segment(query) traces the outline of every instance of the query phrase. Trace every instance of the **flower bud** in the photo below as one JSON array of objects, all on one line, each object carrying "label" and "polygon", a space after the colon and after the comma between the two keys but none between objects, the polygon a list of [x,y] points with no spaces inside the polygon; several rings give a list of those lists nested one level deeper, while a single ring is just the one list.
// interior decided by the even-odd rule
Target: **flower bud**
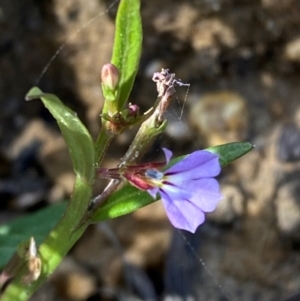
[{"label": "flower bud", "polygon": [[133,117],[137,117],[139,112],[139,107],[137,105],[133,104],[130,103],[128,106],[128,116]]},{"label": "flower bud", "polygon": [[101,80],[104,86],[105,85],[108,89],[112,90],[115,90],[118,84],[119,80],[119,72],[118,68],[114,65],[110,63],[103,65],[101,72]]}]

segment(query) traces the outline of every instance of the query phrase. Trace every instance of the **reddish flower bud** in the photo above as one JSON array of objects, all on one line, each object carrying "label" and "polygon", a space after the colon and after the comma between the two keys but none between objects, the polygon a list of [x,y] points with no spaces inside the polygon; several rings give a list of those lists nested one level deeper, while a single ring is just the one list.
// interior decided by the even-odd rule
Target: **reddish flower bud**
[{"label": "reddish flower bud", "polygon": [[123,177],[127,179],[127,181],[138,188],[142,190],[147,190],[153,188],[153,184],[148,182],[147,183],[147,178],[143,175],[132,173],[125,172],[124,174],[123,172]]},{"label": "reddish flower bud", "polygon": [[115,90],[118,84],[119,80],[119,71],[117,67],[110,63],[103,65],[101,72],[101,80],[104,85],[109,89],[111,90]]},{"label": "reddish flower bud", "polygon": [[130,103],[128,106],[128,116],[133,117],[139,116],[138,115],[139,111],[139,107],[137,105],[133,104]]}]

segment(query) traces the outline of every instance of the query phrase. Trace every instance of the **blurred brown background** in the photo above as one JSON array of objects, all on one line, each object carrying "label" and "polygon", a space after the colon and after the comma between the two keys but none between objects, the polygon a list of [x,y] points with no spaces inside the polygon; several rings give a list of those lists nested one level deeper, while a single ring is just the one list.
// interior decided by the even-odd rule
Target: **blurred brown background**
[{"label": "blurred brown background", "polygon": [[[142,1],[142,14],[144,33],[144,46],[138,76],[130,100],[144,111],[151,107],[156,98],[155,86],[151,79],[153,72],[167,67],[183,81],[191,84],[188,96],[185,88],[179,86],[167,116],[169,123],[167,133],[160,137],[146,159],[155,159],[163,145],[179,155],[210,145],[247,140],[256,145],[256,149],[224,170],[220,180],[224,197],[217,210],[208,217],[208,221],[190,240],[193,248],[205,262],[210,273],[204,270],[198,258],[180,235],[172,230],[161,205],[157,203],[104,225],[91,227],[50,281],[32,300],[183,300],[261,300],[281,300],[300,290],[300,106],[300,2],[296,0],[173,0],[159,1]],[[110,60],[114,31],[114,22],[117,6],[112,0],[64,0],[0,0],[0,210],[0,222],[3,223],[15,217],[67,198],[71,194],[74,177],[68,153],[55,122],[39,101],[25,102],[24,95],[33,85],[37,85],[44,91],[57,94],[64,103],[76,111],[95,137],[99,128],[99,115],[103,102],[99,78],[102,65]],[[108,166],[115,166],[134,136],[134,131],[122,135],[115,140],[104,163]],[[99,181],[94,193],[100,192],[104,182]],[[46,72],[42,72],[49,62]]]}]

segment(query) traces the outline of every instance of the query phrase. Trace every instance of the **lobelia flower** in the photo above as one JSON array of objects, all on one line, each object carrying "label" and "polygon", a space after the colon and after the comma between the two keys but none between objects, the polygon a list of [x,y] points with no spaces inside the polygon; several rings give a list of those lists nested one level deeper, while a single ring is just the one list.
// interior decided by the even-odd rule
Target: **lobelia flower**
[{"label": "lobelia flower", "polygon": [[[146,190],[154,199],[159,193],[168,217],[173,226],[177,228],[186,230],[194,233],[200,224],[205,221],[205,212],[210,212],[215,209],[221,197],[218,181],[212,177],[219,175],[221,168],[217,155],[205,150],[200,150],[194,152],[175,164],[163,171],[158,169],[169,163],[172,153],[170,150],[163,148],[166,159],[166,163],[152,163],[126,167],[120,174],[129,181],[128,182],[142,190]],[[116,175],[117,169],[114,169],[115,173],[110,171],[106,175]]]},{"label": "lobelia flower", "polygon": [[[221,169],[218,157],[216,154],[203,150],[199,150],[194,152],[183,159],[163,172],[152,169],[146,170],[145,175],[156,185],[146,191],[156,199],[156,194],[159,193],[169,219],[172,224],[177,228],[186,230],[194,233],[200,224],[204,223],[205,217],[205,212],[210,212],[215,209],[221,197],[219,190],[219,183],[213,177],[219,175]],[[165,155],[168,164],[173,153],[169,150],[163,149]]]}]

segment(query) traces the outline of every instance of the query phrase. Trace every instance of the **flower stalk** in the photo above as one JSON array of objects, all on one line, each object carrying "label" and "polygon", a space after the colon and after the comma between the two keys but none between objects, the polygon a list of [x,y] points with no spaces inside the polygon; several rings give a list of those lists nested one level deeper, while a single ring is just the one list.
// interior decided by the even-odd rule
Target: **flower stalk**
[{"label": "flower stalk", "polygon": [[[151,114],[149,118],[144,121],[141,125],[138,132],[135,137],[125,155],[121,159],[121,161],[118,167],[136,164],[140,161],[152,144],[154,140],[159,134],[163,133],[167,125],[167,121],[163,120],[163,116],[169,105],[173,95],[175,92],[175,85],[186,85],[175,78],[175,74],[170,74],[168,69],[162,69],[162,71],[154,73],[152,80],[156,83],[157,87],[158,97],[152,110],[150,110]],[[90,219],[93,214],[102,206],[112,192],[116,190],[122,180],[116,179],[112,179],[102,193],[95,198],[91,203],[88,211],[84,219]]]}]

